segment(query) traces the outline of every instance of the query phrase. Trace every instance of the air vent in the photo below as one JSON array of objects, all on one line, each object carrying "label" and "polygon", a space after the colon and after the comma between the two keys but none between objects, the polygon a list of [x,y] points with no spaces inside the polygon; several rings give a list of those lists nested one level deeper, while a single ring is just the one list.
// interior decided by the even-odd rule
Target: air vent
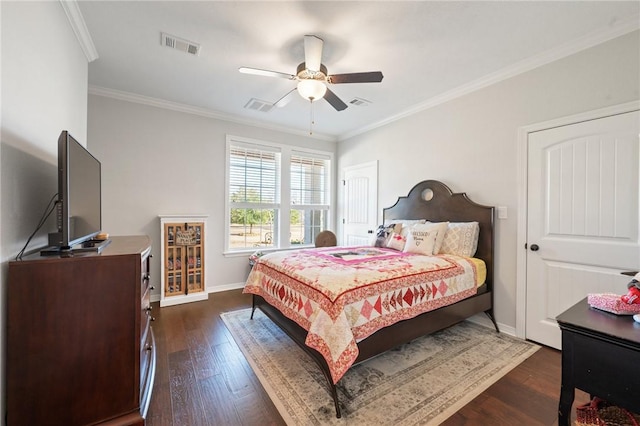
[{"label": "air vent", "polygon": [[264,101],[253,98],[249,100],[249,102],[243,107],[250,110],[251,110],[263,112],[268,112],[273,108],[274,104]]},{"label": "air vent", "polygon": [[161,43],[163,46],[182,51],[196,56],[199,55],[200,49],[200,45],[196,43],[187,40],[171,35],[165,33],[161,33]]},{"label": "air vent", "polygon": [[367,106],[373,102],[360,98],[353,98],[349,103],[355,106]]}]

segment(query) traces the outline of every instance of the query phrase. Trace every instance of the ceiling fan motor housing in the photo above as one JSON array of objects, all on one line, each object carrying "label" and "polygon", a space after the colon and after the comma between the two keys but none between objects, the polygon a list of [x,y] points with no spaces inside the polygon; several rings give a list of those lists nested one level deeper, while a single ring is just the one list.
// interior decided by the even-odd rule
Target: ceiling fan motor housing
[{"label": "ceiling fan motor housing", "polygon": [[298,79],[303,80],[307,80],[311,79],[315,80],[326,81],[328,73],[325,65],[320,64],[320,71],[311,71],[306,68],[306,64],[307,63],[303,62],[298,65],[296,72]]}]

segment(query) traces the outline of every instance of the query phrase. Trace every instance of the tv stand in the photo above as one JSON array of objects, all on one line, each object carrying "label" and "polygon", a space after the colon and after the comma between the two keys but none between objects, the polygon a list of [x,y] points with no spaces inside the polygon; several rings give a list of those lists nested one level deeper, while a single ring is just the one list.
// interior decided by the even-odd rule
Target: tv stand
[{"label": "tv stand", "polygon": [[146,236],[115,236],[103,253],[90,252],[75,256],[42,257],[36,253],[9,263],[6,290],[6,420],[1,423],[7,426],[30,425],[98,425],[143,426],[149,407],[156,369],[156,348],[152,325],[150,270],[151,239]]},{"label": "tv stand", "polygon": [[40,256],[61,255],[72,255],[76,253],[93,252],[101,253],[103,249],[111,243],[111,239],[100,240],[94,239],[90,239],[88,240],[70,247],[49,246],[40,251]]}]

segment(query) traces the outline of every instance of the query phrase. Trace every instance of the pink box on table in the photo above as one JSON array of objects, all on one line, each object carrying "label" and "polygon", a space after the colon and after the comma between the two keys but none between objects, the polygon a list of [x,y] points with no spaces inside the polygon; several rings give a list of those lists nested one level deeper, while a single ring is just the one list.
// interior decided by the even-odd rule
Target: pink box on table
[{"label": "pink box on table", "polygon": [[599,294],[588,294],[587,302],[592,307],[619,315],[629,315],[640,314],[640,304],[628,304],[623,302],[620,295],[607,293],[603,293]]}]

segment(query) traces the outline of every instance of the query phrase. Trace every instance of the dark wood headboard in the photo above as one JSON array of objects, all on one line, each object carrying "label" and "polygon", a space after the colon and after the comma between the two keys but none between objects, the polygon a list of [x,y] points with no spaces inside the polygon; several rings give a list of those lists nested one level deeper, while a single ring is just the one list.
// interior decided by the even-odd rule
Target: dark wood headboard
[{"label": "dark wood headboard", "polygon": [[485,261],[487,269],[487,276],[486,281],[490,290],[493,284],[494,260],[493,248],[494,244],[494,207],[486,206],[478,204],[469,199],[465,193],[453,193],[450,188],[441,182],[434,180],[426,180],[417,184],[411,189],[406,197],[399,197],[397,201],[393,206],[383,209],[383,218],[385,222],[401,219],[425,219],[432,222],[448,221],[453,222],[465,222],[478,221],[480,228],[478,246],[475,256]]}]

